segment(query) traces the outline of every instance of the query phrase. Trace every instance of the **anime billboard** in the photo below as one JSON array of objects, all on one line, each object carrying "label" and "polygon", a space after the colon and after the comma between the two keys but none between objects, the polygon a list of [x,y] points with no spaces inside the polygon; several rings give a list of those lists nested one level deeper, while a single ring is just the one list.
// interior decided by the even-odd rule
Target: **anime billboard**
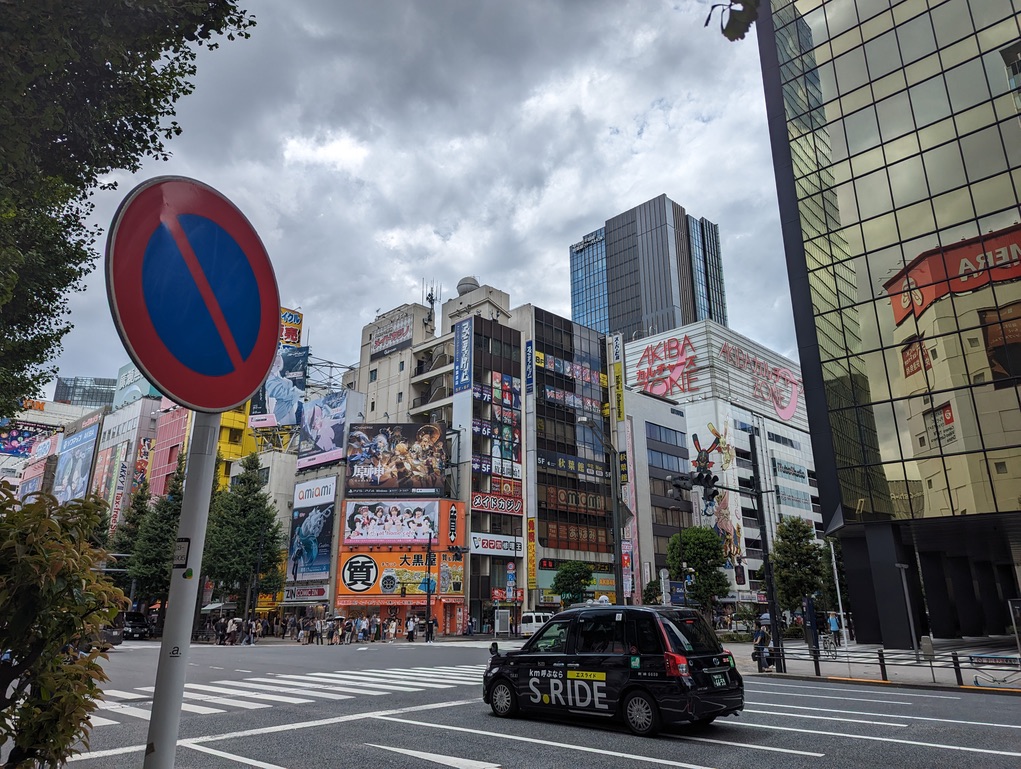
[{"label": "anime billboard", "polygon": [[323,397],[309,401],[304,406],[299,441],[297,466],[299,470],[343,459],[347,425],[348,389],[343,389],[326,393]]},{"label": "anime billboard", "polygon": [[51,432],[53,428],[41,425],[32,425],[13,421],[3,418],[0,422],[0,454],[20,458],[26,458],[32,455],[33,445],[36,439]]},{"label": "anime billboard", "polygon": [[301,582],[324,581],[329,578],[332,537],[332,527],[335,504],[337,477],[323,478],[295,484],[289,542],[287,583],[292,584]]},{"label": "anime billboard", "polygon": [[100,424],[96,423],[76,433],[64,437],[56,469],[53,494],[61,504],[71,500],[85,497],[88,491],[93,460]]},{"label": "anime billboard", "polygon": [[252,397],[249,424],[252,428],[287,426],[297,425],[301,423],[306,384],[309,347],[289,347],[279,346],[276,356],[265,381]]},{"label": "anime billboard", "polygon": [[393,424],[352,425],[347,446],[347,497],[415,496],[428,497],[442,496],[444,487],[444,474],[447,462],[446,457],[443,425],[436,423]]},{"label": "anime billboard", "polygon": [[426,545],[429,541],[434,546],[460,545],[465,530],[463,504],[448,500],[398,499],[388,499],[383,501],[350,501],[346,503],[343,531],[344,542],[349,545],[368,544],[397,544],[404,545],[416,544]]}]

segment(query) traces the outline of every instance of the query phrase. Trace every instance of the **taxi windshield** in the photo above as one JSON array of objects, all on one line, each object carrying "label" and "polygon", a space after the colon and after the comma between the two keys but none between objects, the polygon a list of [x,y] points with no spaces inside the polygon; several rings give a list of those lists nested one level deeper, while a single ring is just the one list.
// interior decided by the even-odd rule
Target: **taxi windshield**
[{"label": "taxi windshield", "polygon": [[670,643],[675,651],[689,653],[718,653],[722,651],[722,647],[714,632],[702,618],[696,615],[684,614],[677,612],[661,612],[660,615]]}]

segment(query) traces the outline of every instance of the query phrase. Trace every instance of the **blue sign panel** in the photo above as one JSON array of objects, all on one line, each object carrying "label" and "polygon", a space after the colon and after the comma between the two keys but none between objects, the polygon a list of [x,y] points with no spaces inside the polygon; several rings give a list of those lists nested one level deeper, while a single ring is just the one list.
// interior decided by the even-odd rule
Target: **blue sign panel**
[{"label": "blue sign panel", "polygon": [[470,389],[472,385],[473,341],[473,318],[467,318],[454,325],[454,394]]}]

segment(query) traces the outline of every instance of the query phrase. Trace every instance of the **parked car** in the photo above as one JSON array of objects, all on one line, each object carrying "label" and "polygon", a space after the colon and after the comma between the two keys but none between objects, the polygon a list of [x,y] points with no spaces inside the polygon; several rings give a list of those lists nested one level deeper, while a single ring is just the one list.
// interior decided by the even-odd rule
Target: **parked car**
[{"label": "parked car", "polygon": [[697,611],[685,608],[596,605],[570,609],[554,616],[518,651],[500,652],[496,642],[491,647],[492,655],[483,679],[483,698],[497,717],[511,717],[520,710],[548,716],[586,715],[601,718],[622,718],[633,733],[644,736],[656,734],[663,725],[709,724],[718,717],[734,715],[744,708],[743,682],[732,655],[722,647],[714,631]]},{"label": "parked car", "polygon": [[553,617],[553,613],[535,612],[523,612],[521,619],[520,630],[522,635],[526,637],[531,636]]},{"label": "parked car", "polygon": [[126,639],[147,639],[149,636],[149,626],[144,613],[140,612],[131,611],[124,613],[123,637]]}]

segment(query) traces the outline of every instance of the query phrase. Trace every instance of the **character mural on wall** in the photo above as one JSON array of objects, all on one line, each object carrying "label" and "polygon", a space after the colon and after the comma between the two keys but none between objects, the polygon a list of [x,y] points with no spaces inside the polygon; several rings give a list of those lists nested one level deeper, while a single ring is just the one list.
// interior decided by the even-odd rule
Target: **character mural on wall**
[{"label": "character mural on wall", "polygon": [[[729,507],[729,492],[721,489],[716,497],[711,500],[707,494],[702,495],[702,512],[703,524],[712,528],[720,536],[726,560],[725,568],[732,570],[742,557],[743,536],[741,524],[736,522]],[[719,453],[721,458],[719,469],[722,474],[734,466],[735,456],[734,448],[729,439],[729,419],[726,419],[722,431],[717,429],[713,423],[707,423],[707,428],[714,436],[713,442],[706,447],[702,446],[697,434],[692,434],[692,441],[696,451],[696,457],[691,461],[695,471],[704,478],[712,477],[715,464],[710,457],[713,452]],[[724,478],[721,485],[728,485]]]},{"label": "character mural on wall", "polygon": [[724,555],[726,559],[725,568],[733,568],[741,554],[742,528],[740,524],[735,524],[729,507],[729,492],[722,491],[715,503],[714,513],[715,519],[714,529],[720,537],[723,544]]}]

